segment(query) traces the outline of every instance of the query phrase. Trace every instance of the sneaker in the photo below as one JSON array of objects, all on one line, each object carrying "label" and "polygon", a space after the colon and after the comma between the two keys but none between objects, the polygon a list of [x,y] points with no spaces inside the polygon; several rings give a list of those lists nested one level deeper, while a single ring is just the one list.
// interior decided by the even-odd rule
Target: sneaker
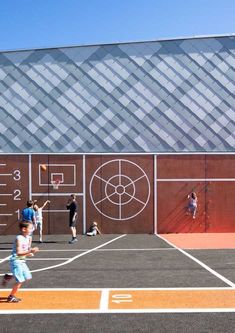
[{"label": "sneaker", "polygon": [[2,286],[6,286],[6,285],[13,277],[13,275],[7,274],[5,274],[2,281]]},{"label": "sneaker", "polygon": [[17,303],[21,301],[21,299],[16,297],[12,295],[9,295],[7,299],[7,302],[13,303]]},{"label": "sneaker", "polygon": [[73,238],[73,239],[69,241],[69,244],[72,244],[78,241],[77,238]]}]

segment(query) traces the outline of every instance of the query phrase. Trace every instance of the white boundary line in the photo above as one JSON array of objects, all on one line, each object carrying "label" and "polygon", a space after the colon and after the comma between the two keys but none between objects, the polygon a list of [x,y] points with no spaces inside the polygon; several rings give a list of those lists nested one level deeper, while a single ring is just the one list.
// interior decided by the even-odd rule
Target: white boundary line
[{"label": "white boundary line", "polygon": [[[169,248],[130,248],[131,249],[127,248],[118,249],[114,248],[102,249],[95,250],[95,252],[103,252],[122,251],[162,251],[175,251],[178,249],[171,247]],[[84,252],[89,250],[91,249],[59,249],[55,250],[51,249],[40,249],[39,253],[42,252],[80,252]],[[11,249],[3,249],[5,250],[1,250],[1,252],[10,252],[13,250]],[[35,260],[35,257],[32,259]],[[1,227],[1,223],[0,225]],[[5,223],[4,225],[6,225]]]},{"label": "white boundary line", "polygon": [[[70,258],[64,262],[59,264],[34,270],[31,271],[32,273],[39,272],[56,268],[62,266],[66,265],[83,256],[89,253],[96,251],[96,250],[105,246],[127,235],[125,234],[120,236],[119,236],[109,241],[94,248],[90,249],[75,256],[71,258]],[[0,261],[0,263],[1,263],[9,259],[11,257],[9,256]],[[0,276],[4,276],[6,274],[0,274]]]},{"label": "white boundary line", "polygon": [[[5,258],[0,260],[0,264],[6,261],[11,257],[9,256]],[[4,275],[4,274],[3,273],[3,275]]]},{"label": "white boundary line", "polygon": [[172,243],[161,236],[159,235],[155,235],[158,237],[163,240],[167,243],[175,248],[183,254],[191,259],[215,276],[227,284],[231,287],[235,288],[235,283],[232,282],[220,274],[218,273],[214,270],[210,268],[210,267],[199,260],[185,251],[181,249]]},{"label": "white boundary line", "polygon": [[[33,310],[26,309],[22,310],[0,310],[0,314],[53,314],[59,313],[64,314],[71,313],[75,314],[90,313],[109,313],[107,314],[116,313],[235,313],[235,308],[169,308],[146,308],[142,309],[140,308],[124,309],[120,308],[116,309],[108,309],[110,293],[116,291],[157,291],[164,291],[174,290],[178,291],[193,290],[234,290],[234,288],[225,287],[217,288],[208,288],[204,287],[200,288],[185,288],[92,288],[88,289],[82,288],[33,288],[21,289],[21,292],[34,291],[88,291],[101,291],[100,304],[99,308],[94,310],[92,309],[67,309]],[[0,291],[7,291],[11,289],[0,289]]]},{"label": "white boundary line", "polygon": [[100,301],[100,311],[104,312],[108,311],[109,301],[109,296],[110,290],[108,289],[102,289],[102,291]]},{"label": "white boundary line", "polygon": [[227,312],[233,313],[235,312],[235,308],[215,308],[199,309],[195,308],[191,309],[167,309],[162,309],[117,309],[113,310],[101,311],[100,309],[94,310],[11,310],[5,310],[0,311],[0,314],[4,315],[5,314],[93,314],[100,313],[104,314],[105,313],[109,314],[114,313],[169,313],[229,313]]},{"label": "white boundary line", "polygon": [[62,266],[66,265],[83,256],[89,253],[93,252],[98,249],[111,243],[127,235],[125,234],[120,236],[119,236],[107,242],[89,250],[85,252],[79,254],[62,263],[55,265],[39,269],[33,270],[30,272],[39,272],[47,270],[56,268]]}]

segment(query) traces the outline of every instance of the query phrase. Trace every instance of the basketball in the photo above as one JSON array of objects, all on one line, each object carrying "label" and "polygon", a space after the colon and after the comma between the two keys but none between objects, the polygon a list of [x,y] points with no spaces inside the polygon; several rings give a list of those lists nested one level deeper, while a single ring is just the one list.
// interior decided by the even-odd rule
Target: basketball
[{"label": "basketball", "polygon": [[41,164],[40,167],[42,171],[46,171],[47,169],[46,165],[45,164]]}]

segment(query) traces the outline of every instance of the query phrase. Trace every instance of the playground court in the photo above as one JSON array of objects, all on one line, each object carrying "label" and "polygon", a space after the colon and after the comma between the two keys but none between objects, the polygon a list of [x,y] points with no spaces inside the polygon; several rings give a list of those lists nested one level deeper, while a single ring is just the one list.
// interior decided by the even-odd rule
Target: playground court
[{"label": "playground court", "polygon": [[[39,332],[44,330],[62,332],[91,332],[95,331],[110,332],[132,332],[136,330],[140,332],[187,332],[190,328],[192,332],[231,332],[235,326],[235,263],[234,259],[235,247],[235,234],[209,234],[205,236],[200,234],[191,235],[187,234],[172,235],[105,235],[93,237],[80,236],[78,243],[72,245],[68,244],[69,235],[47,235],[43,244],[39,245],[40,251],[35,257],[28,260],[28,264],[33,274],[33,279],[24,285],[18,296],[22,298],[22,302],[17,304],[6,303],[6,297],[11,289],[1,289],[0,307],[1,319],[1,327],[6,331],[17,332],[33,330]],[[9,271],[8,258],[14,236],[0,236],[1,257],[0,275]],[[34,236],[35,246],[38,236]]]}]

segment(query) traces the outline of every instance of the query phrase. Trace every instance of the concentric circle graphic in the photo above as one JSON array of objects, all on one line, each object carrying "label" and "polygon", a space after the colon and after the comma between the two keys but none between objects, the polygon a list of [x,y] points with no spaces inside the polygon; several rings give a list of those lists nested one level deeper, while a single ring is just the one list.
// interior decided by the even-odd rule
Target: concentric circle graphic
[{"label": "concentric circle graphic", "polygon": [[150,197],[150,183],[148,177],[142,168],[134,162],[123,159],[114,159],[103,164],[93,173],[90,183],[90,197],[92,202],[95,207],[102,215],[111,219],[121,221],[128,220],[140,214],[146,206]]}]

